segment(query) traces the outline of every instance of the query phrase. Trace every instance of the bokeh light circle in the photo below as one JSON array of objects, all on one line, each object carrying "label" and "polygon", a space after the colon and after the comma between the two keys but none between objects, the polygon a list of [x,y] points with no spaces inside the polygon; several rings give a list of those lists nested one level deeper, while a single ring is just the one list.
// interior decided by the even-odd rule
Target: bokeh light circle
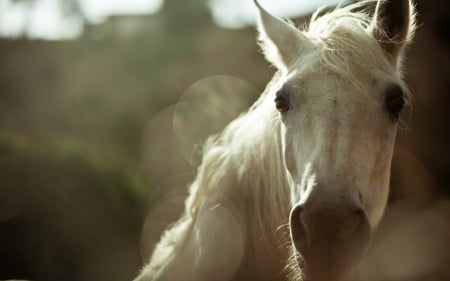
[{"label": "bokeh light circle", "polygon": [[173,119],[173,127],[175,140],[178,148],[186,160],[190,163],[195,166],[199,164],[199,158],[201,150],[201,145],[210,135],[218,133],[230,122],[246,110],[255,101],[258,96],[258,92],[255,87],[243,80],[235,77],[222,75],[208,77],[198,81],[188,88],[181,97],[175,108]]}]

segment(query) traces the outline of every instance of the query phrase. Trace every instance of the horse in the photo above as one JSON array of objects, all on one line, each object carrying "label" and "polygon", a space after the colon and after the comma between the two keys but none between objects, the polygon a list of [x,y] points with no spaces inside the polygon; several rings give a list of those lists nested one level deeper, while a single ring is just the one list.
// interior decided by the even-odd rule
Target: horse
[{"label": "horse", "polygon": [[369,247],[373,235],[382,217],[388,199],[391,162],[400,115],[410,96],[402,75],[402,61],[405,48],[412,39],[416,25],[414,7],[409,0],[366,0],[327,11],[319,10],[312,17],[308,27],[302,30],[268,12],[255,0],[258,16],[257,26],[261,50],[268,62],[275,66],[277,71],[259,98],[248,110],[226,126],[222,132],[209,138],[204,144],[202,160],[195,179],[191,184],[182,217],[164,232],[149,261],[134,281],[177,280],[284,280],[335,281],[359,280],[359,265]]}]

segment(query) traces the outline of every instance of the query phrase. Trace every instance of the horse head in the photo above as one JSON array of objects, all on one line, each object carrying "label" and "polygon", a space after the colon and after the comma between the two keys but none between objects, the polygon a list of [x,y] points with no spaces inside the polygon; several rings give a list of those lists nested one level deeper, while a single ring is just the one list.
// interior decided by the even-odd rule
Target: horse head
[{"label": "horse head", "polygon": [[379,223],[386,205],[389,190],[390,168],[399,117],[408,97],[408,92],[402,79],[401,64],[403,49],[411,38],[414,30],[414,10],[409,0],[381,0],[377,1],[366,1],[322,15],[314,14],[307,30],[299,30],[292,25],[268,13],[255,1],[259,11],[258,26],[262,50],[268,61],[275,65],[280,74],[272,90],[275,109],[279,112],[283,142],[283,155],[290,189],[291,207],[289,222],[293,250],[307,280],[347,280],[368,247],[373,232]]}]

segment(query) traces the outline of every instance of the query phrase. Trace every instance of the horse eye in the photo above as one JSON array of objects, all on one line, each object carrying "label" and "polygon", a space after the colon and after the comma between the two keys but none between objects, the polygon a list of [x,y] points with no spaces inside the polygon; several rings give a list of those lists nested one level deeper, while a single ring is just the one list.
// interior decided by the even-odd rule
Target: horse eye
[{"label": "horse eye", "polygon": [[283,113],[287,112],[289,109],[289,100],[287,97],[281,96],[277,96],[275,99],[275,106],[278,111],[278,112]]},{"label": "horse eye", "polygon": [[275,105],[278,112],[283,113],[287,112],[290,108],[289,100],[286,96],[278,95],[275,99]]},{"label": "horse eye", "polygon": [[390,115],[392,119],[392,120],[397,121],[405,103],[405,100],[403,92],[401,88],[397,86],[394,86],[388,90],[385,96],[385,100],[386,108]]}]

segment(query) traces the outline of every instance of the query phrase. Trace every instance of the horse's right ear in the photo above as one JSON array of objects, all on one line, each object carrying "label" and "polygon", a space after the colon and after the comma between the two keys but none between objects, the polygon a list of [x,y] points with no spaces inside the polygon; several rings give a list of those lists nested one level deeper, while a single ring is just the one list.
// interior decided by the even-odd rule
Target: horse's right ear
[{"label": "horse's right ear", "polygon": [[293,65],[297,59],[300,53],[300,50],[306,46],[304,45],[310,43],[304,34],[292,25],[286,22],[281,19],[270,14],[259,4],[257,0],[254,0],[255,4],[259,11],[259,15],[257,24],[258,28],[260,45],[267,60],[273,64],[279,69],[286,69]]}]

